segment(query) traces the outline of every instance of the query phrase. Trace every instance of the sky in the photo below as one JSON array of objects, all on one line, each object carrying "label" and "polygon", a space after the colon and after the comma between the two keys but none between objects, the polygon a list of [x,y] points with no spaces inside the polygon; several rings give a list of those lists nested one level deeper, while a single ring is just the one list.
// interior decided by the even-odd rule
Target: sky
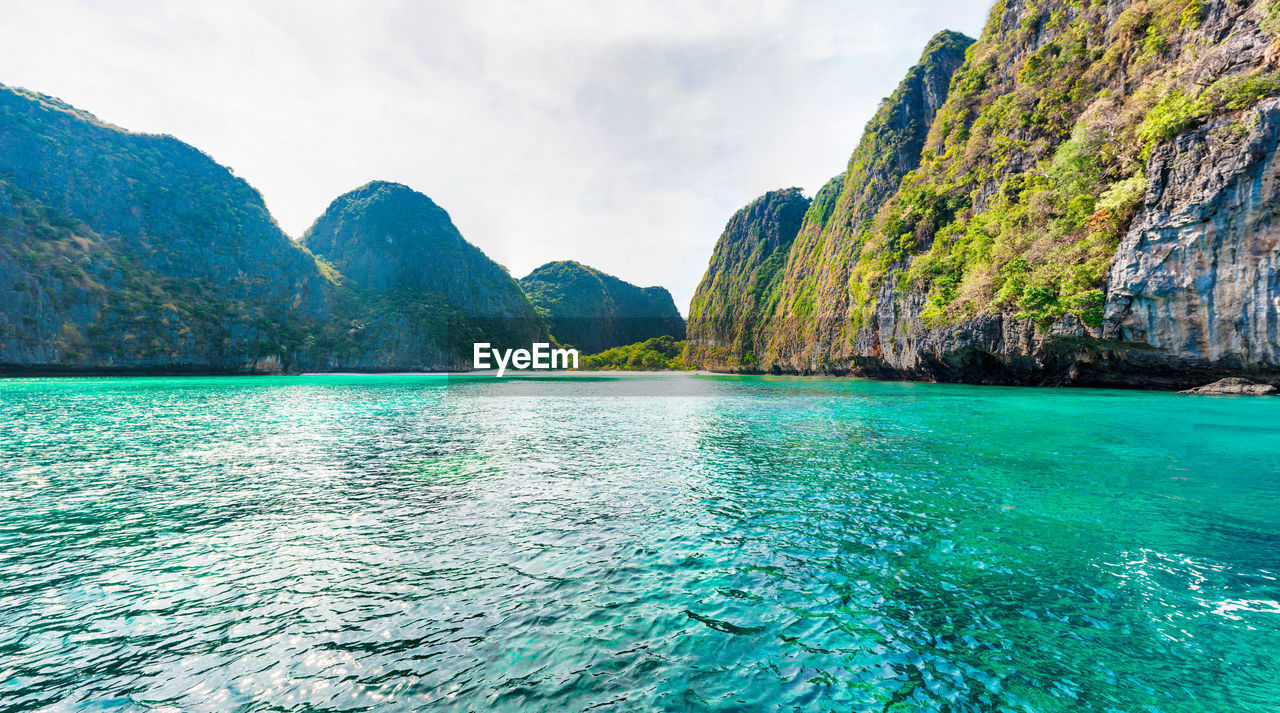
[{"label": "sky", "polygon": [[0,8],[0,83],[48,93],[131,131],[171,134],[205,152],[256,187],[284,231],[299,238],[335,197],[372,180],[398,181],[424,193],[448,211],[463,235],[519,278],[547,261],[574,259],[642,286],[663,285],[684,314],[719,235],[734,212],[768,190],[798,185],[809,195],[844,168],[864,125],[938,30],[951,29],[976,37],[989,11],[990,0],[449,0],[298,0],[140,1],[6,0]]}]

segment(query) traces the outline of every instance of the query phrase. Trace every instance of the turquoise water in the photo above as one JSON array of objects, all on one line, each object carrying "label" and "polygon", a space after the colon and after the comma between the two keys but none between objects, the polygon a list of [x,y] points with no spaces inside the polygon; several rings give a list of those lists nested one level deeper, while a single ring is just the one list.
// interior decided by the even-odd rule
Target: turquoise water
[{"label": "turquoise water", "polygon": [[532,380],[395,376],[13,380],[0,382],[0,710],[221,711],[496,710],[505,711],[1280,711],[1280,398],[1191,397],[1168,393],[975,387],[840,380],[666,375]]}]

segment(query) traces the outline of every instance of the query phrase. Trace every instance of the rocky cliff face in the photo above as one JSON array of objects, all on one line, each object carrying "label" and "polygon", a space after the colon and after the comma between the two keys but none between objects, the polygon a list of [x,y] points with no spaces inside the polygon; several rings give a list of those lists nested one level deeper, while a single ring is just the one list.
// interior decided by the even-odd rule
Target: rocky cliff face
[{"label": "rocky cliff face", "polygon": [[857,253],[864,230],[907,173],[918,168],[928,132],[948,95],[951,77],[964,61],[965,52],[974,40],[953,32],[941,32],[928,43],[918,64],[914,66],[868,124],[843,176],[835,178],[815,196],[815,209],[807,215],[795,245],[787,254],[780,298],[755,327],[764,364],[785,364],[791,370],[836,371],[854,355],[846,345],[850,314],[849,291],[851,264],[849,256]]},{"label": "rocky cliff face", "polygon": [[[779,299],[783,272],[790,251],[810,204],[797,187],[768,193],[736,213],[726,227],[715,247],[708,270],[693,297],[688,325],[688,363],[715,370],[752,370],[756,368],[755,343],[761,314],[767,313]],[[830,188],[819,198],[818,206],[831,200],[836,189]]]},{"label": "rocky cliff face", "polygon": [[560,261],[542,265],[520,280],[520,284],[536,308],[546,319],[552,335],[562,344],[574,347],[587,354],[595,354],[611,348],[642,342],[652,338],[667,336],[679,341],[685,338],[685,324],[669,292],[663,287],[639,287],[575,261]]},{"label": "rocky cliff face", "polygon": [[358,196],[372,207],[366,212],[345,209],[355,198],[345,195],[314,229],[316,244],[353,275],[322,263],[279,230],[255,189],[199,151],[170,137],[138,135],[104,123],[51,97],[0,85],[0,372],[136,371],[251,372],[314,369],[439,369],[467,367],[472,336],[498,342],[547,334],[513,279],[459,237],[440,208],[407,189],[379,183],[372,196]]},{"label": "rocky cliff face", "polygon": [[295,334],[286,324],[305,331],[327,320],[331,313],[329,288],[310,256],[277,228],[258,194],[243,181],[196,150],[170,137],[132,134],[106,124],[55,99],[22,90],[0,87],[0,363],[11,368],[217,370],[272,368]]},{"label": "rocky cliff face", "polygon": [[1280,100],[1268,99],[1242,115],[1224,116],[1183,134],[1154,152],[1146,169],[1150,184],[1143,202],[1119,248],[1110,272],[1103,335],[1108,340],[1151,347],[1148,359],[1175,360],[1179,369],[1204,372],[1226,371],[1262,375],[1280,369],[1280,221],[1275,213],[1280,200]]},{"label": "rocky cliff face", "polygon": [[[834,226],[852,225],[854,236],[825,251],[790,251],[785,295],[755,336],[757,369],[806,373],[856,373],[889,377],[1005,383],[1062,383],[1182,386],[1236,373],[1273,380],[1280,377],[1277,340],[1277,235],[1271,215],[1275,204],[1276,95],[1280,95],[1273,34],[1280,26],[1263,3],[1193,1],[1088,4],[997,2],[981,39],[967,51],[933,117],[916,166],[890,191],[865,193],[802,229],[795,245],[830,245]],[[872,121],[860,147],[877,144],[886,125]],[[691,309],[690,320],[717,319]]]}]

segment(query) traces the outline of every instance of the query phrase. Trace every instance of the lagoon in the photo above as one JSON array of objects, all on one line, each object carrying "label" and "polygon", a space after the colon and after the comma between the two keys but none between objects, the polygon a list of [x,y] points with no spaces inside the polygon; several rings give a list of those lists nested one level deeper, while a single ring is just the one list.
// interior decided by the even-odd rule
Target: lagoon
[{"label": "lagoon", "polygon": [[1156,392],[982,387],[837,379],[650,374],[559,376],[312,375],[279,377],[8,379],[0,392],[0,711],[51,710],[944,711],[1276,711],[1280,696],[1280,398],[1198,397]]}]

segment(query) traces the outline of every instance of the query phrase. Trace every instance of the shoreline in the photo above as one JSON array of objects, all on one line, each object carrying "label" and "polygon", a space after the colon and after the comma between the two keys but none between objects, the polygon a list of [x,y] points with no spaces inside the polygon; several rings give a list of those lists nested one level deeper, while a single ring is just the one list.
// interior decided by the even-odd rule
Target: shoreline
[{"label": "shoreline", "polygon": [[[924,383],[1053,389],[1100,389],[1122,391],[1154,391],[1175,392],[1212,384],[1216,379],[1159,384],[1147,382],[1081,381],[1057,383],[1009,380],[954,380],[930,378],[899,378],[850,373],[810,373],[751,371],[723,371],[707,369],[668,369],[646,370],[604,369],[575,369],[531,373],[517,372],[506,377],[518,379],[522,376],[561,376],[605,374],[615,375],[666,374],[685,374],[696,376],[780,377],[804,379],[843,379],[895,383]],[[259,371],[225,368],[193,367],[104,367],[28,366],[0,365],[0,382],[11,379],[45,378],[62,379],[118,377],[210,377],[395,376],[473,377],[490,374],[493,370],[442,371],[396,368],[291,371]],[[1277,385],[1273,381],[1256,377],[1247,377],[1258,383]]]}]

